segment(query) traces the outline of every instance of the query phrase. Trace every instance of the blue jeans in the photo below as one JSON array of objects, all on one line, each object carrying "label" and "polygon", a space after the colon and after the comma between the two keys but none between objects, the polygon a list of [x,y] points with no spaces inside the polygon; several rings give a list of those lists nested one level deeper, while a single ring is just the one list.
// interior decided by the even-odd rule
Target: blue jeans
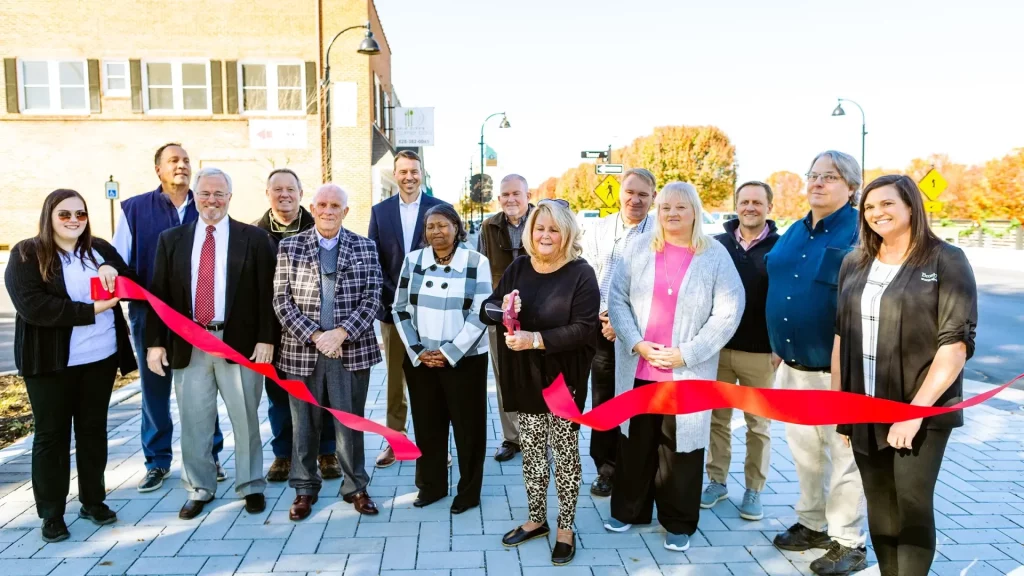
[{"label": "blue jeans", "polygon": [[[271,379],[265,377],[265,388],[268,400],[268,418],[272,433],[271,447],[275,458],[291,459],[292,455],[293,428],[288,393]],[[336,441],[334,429],[334,417],[322,419],[318,455],[336,455]]]},{"label": "blue jeans", "polygon": [[[143,303],[129,302],[129,316],[133,341],[141,378],[142,410],[141,436],[147,471],[156,468],[170,469],[172,460],[172,445],[173,425],[170,412],[170,399],[172,384],[171,370],[168,366],[164,368],[165,376],[157,375],[148,369],[146,359],[145,333],[148,305]],[[219,461],[218,456],[223,447],[223,435],[220,430],[218,417],[214,431],[213,455],[215,461]]]}]

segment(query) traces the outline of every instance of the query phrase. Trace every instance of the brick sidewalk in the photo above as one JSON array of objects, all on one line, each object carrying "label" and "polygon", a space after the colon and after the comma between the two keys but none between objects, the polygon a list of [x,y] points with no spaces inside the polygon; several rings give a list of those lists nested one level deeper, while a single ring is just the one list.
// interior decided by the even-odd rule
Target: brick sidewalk
[{"label": "brick sidewalk", "polygon": [[[233,438],[223,405],[220,413],[226,441],[222,457],[230,479],[219,486],[218,497],[199,518],[182,522],[176,515],[187,496],[178,486],[178,459],[171,478],[160,491],[140,495],[134,488],[144,471],[139,439],[140,396],[134,395],[109,409],[108,504],[118,512],[118,523],[100,528],[77,518],[79,503],[73,499],[67,508],[71,540],[50,545],[42,542],[29,483],[31,460],[30,438],[0,452],[0,575],[203,574],[300,574],[449,576],[673,574],[714,575],[809,574],[808,564],[820,553],[781,553],[770,544],[775,534],[794,522],[798,484],[781,424],[773,425],[772,467],[763,497],[765,519],[754,523],[740,519],[735,505],[742,496],[743,423],[740,413],[734,419],[734,460],[731,467],[730,500],[702,512],[699,528],[687,553],[673,553],[662,548],[663,532],[657,524],[624,534],[607,533],[601,523],[608,515],[609,499],[591,498],[587,487],[596,474],[588,453],[589,432],[583,432],[584,481],[576,517],[578,555],[570,566],[557,568],[549,563],[551,541],[535,541],[515,549],[503,549],[499,536],[527,518],[520,457],[501,465],[489,457],[501,440],[492,381],[489,448],[481,506],[456,517],[448,513],[451,497],[424,509],[415,509],[414,463],[371,471],[370,492],[382,510],[378,517],[361,517],[337,497],[340,480],[325,482],[320,501],[309,519],[295,524],[286,517],[294,493],[284,483],[267,486],[268,511],[252,517],[232,494]],[[1018,404],[1000,398],[967,412],[968,425],[953,434],[936,493],[939,550],[932,573],[942,575],[1024,574],[1024,413]],[[384,371],[374,369],[368,403],[372,418],[383,421],[385,412]],[[265,466],[272,462],[265,401],[261,408]],[[372,462],[380,448],[381,438],[367,435],[367,462]],[[555,499],[553,485],[549,491],[550,516],[554,524]],[[874,566],[862,574],[878,574]],[[72,481],[72,499],[78,490]]]}]

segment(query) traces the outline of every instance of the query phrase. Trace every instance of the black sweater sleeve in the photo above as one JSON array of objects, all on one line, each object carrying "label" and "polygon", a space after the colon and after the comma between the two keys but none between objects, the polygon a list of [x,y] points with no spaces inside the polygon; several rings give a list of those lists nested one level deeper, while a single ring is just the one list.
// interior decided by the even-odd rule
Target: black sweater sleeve
[{"label": "black sweater sleeve", "polygon": [[581,273],[575,277],[576,282],[573,291],[569,322],[567,325],[540,331],[545,350],[553,353],[562,352],[579,348],[589,343],[599,325],[598,314],[600,306],[600,293],[595,274],[591,265],[581,266]]},{"label": "black sweater sleeve", "polygon": [[18,243],[12,250],[5,273],[5,284],[16,311],[28,324],[47,327],[71,327],[95,324],[95,309],[93,304],[77,302],[70,299],[64,287],[55,285],[59,278],[52,278],[49,283],[43,281],[39,268],[39,262],[35,252],[34,240],[28,240]]}]

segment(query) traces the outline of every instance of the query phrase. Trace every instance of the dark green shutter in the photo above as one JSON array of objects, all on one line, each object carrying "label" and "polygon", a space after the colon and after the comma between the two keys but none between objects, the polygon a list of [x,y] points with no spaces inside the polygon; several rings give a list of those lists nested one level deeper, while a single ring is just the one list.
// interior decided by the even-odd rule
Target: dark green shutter
[{"label": "dark green shutter", "polygon": [[307,101],[307,114],[316,114],[318,111],[318,104],[319,96],[317,71],[315,62],[307,61],[305,65],[306,101]]},{"label": "dark green shutter", "polygon": [[227,105],[227,114],[238,114],[238,68],[237,61],[228,61],[225,63],[226,69],[226,87],[227,93],[226,97]]},{"label": "dark green shutter", "polygon": [[129,60],[131,99],[132,111],[136,113],[143,113],[142,83],[141,64],[140,60]]},{"label": "dark green shutter", "polygon": [[98,115],[101,111],[100,88],[100,80],[99,61],[95,59],[87,59],[90,112]]},{"label": "dark green shutter", "polygon": [[4,67],[6,91],[6,108],[8,113],[14,114],[19,113],[19,100],[17,80],[17,68],[16,59],[12,58],[4,58]]},{"label": "dark green shutter", "polygon": [[212,103],[212,114],[223,114],[223,89],[222,62],[218,60],[212,60],[210,64]]}]

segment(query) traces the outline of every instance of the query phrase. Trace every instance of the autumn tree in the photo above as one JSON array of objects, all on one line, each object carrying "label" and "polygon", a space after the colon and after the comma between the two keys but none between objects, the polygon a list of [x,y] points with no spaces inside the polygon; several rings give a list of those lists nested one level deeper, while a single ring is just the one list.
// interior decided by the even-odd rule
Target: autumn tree
[{"label": "autumn tree", "polygon": [[530,190],[530,199],[534,203],[542,199],[547,199],[556,198],[555,194],[558,178],[552,177],[544,181],[536,188]]},{"label": "autumn tree", "polygon": [[777,220],[791,220],[802,218],[810,210],[807,200],[804,180],[798,174],[787,171],[779,171],[772,173],[765,182],[773,189],[773,202],[772,217]]}]

